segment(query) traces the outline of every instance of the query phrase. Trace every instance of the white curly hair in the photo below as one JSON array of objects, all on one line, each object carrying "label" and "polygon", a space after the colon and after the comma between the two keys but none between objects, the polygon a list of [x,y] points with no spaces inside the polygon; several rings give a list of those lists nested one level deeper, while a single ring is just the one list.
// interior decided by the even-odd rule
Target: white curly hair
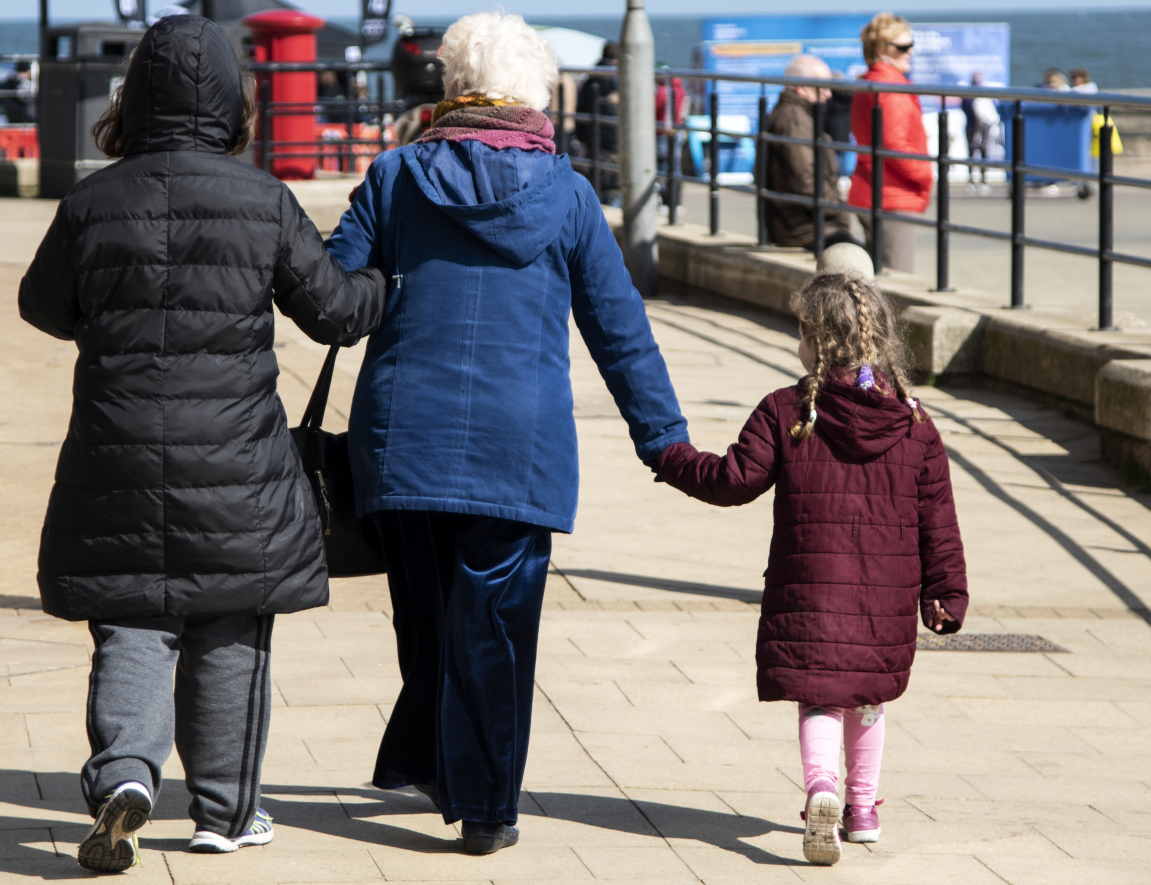
[{"label": "white curly hair", "polygon": [[449,100],[468,95],[482,94],[490,98],[508,100],[540,110],[547,106],[552,88],[558,77],[558,64],[554,51],[546,39],[520,16],[493,11],[464,16],[449,27],[444,36],[440,57],[444,65],[445,96]]}]

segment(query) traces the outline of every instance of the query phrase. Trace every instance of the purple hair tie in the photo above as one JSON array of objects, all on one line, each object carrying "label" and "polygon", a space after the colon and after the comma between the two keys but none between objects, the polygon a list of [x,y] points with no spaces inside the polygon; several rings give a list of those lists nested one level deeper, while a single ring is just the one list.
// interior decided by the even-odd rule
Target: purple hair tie
[{"label": "purple hair tie", "polygon": [[874,387],[874,377],[870,365],[865,364],[860,367],[857,383],[859,389],[868,390]]}]

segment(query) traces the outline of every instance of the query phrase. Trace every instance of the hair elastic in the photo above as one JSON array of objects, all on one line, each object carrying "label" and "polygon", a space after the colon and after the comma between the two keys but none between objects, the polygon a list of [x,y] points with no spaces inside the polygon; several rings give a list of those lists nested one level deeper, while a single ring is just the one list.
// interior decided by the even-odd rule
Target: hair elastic
[{"label": "hair elastic", "polygon": [[860,367],[857,383],[859,389],[868,390],[874,387],[874,378],[872,370],[869,364],[865,364]]},{"label": "hair elastic", "polygon": [[816,409],[812,408],[809,414],[809,422],[814,424],[817,418]]},{"label": "hair elastic", "polygon": [[913,412],[917,411],[919,407],[918,401],[912,398],[908,398],[907,403]]}]

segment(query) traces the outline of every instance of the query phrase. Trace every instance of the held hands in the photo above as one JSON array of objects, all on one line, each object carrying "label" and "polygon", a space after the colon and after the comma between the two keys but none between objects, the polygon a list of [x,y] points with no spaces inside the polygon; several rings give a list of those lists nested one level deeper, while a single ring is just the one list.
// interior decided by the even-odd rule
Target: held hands
[{"label": "held hands", "polygon": [[933,601],[933,610],[931,618],[931,628],[937,632],[942,632],[945,623],[956,620],[953,616],[947,613],[945,609],[941,606],[938,600]]}]

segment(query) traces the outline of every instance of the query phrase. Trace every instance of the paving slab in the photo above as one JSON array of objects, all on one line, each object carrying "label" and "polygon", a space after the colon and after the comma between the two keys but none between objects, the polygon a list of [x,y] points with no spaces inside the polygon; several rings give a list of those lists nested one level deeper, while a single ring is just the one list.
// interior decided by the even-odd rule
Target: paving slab
[{"label": "paving slab", "polygon": [[[756,702],[754,640],[771,523],[771,493],[743,508],[709,508],[656,483],[635,458],[623,423],[573,328],[572,372],[583,484],[575,534],[556,536],[542,619],[532,741],[521,804],[522,844],[487,859],[462,856],[457,826],[445,826],[426,798],[412,790],[381,792],[368,784],[381,734],[400,684],[386,578],[333,581],[330,606],[277,619],[272,667],[275,701],[262,802],[277,820],[273,844],[224,857],[191,856],[182,769],[173,753],[152,822],[141,832],[144,861],[124,881],[226,885],[256,883],[695,881],[711,883],[1122,883],[1147,881],[1151,798],[1151,496],[1127,486],[1099,460],[1098,434],[1048,405],[980,387],[925,388],[917,392],[939,425],[951,460],[972,591],[971,632],[1037,634],[1068,649],[1064,654],[921,652],[906,695],[889,705],[880,844],[848,847],[835,869],[812,869],[801,856],[802,790],[794,705]],[[0,882],[85,879],[73,856],[88,825],[77,773],[88,751],[83,720],[91,642],[85,625],[60,622],[41,613],[35,583],[38,536],[58,450],[68,424],[74,346],[39,335],[16,316],[16,286],[52,207],[1,200],[0,251],[0,564]],[[794,321],[723,303],[662,298],[648,302],[649,315],[696,442],[722,452],[762,395],[799,377]],[[326,352],[278,317],[276,344],[282,398],[291,417],[300,415]],[[329,411],[331,430],[344,427],[362,346],[340,353]]]}]

